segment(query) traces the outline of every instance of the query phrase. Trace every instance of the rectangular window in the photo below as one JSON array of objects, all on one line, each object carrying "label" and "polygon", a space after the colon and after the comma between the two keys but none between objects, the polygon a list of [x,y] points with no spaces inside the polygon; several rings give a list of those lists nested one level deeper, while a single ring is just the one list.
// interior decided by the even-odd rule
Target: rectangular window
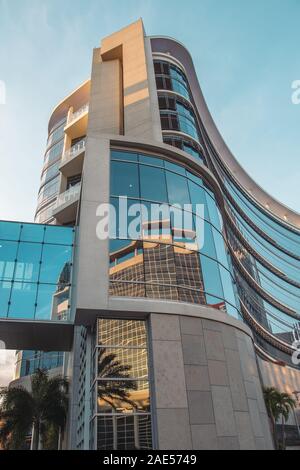
[{"label": "rectangular window", "polygon": [[96,344],[93,356],[95,374],[95,384],[92,393],[94,414],[91,427],[95,430],[92,448],[99,450],[125,450],[152,449],[152,435],[148,364],[147,338],[146,325],[144,321],[133,320],[99,319],[97,323]]}]

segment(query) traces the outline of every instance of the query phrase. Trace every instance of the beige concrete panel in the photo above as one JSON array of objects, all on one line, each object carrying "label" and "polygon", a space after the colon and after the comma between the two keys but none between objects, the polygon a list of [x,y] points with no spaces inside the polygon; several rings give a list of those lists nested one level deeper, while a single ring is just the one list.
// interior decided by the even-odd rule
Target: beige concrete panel
[{"label": "beige concrete panel", "polygon": [[212,392],[213,404],[215,419],[217,430],[217,435],[221,437],[233,437],[237,436],[237,432],[233,409],[231,396],[229,387],[212,386]]},{"label": "beige concrete panel", "polygon": [[203,366],[185,365],[185,369],[186,385],[188,391],[211,391],[209,375],[207,366]]},{"label": "beige concrete panel", "polygon": [[243,376],[241,368],[240,360],[238,352],[233,350],[226,350],[225,352],[228,372],[229,378],[230,389],[232,398],[233,408],[236,411],[248,411],[248,405]]},{"label": "beige concrete panel", "polygon": [[77,251],[78,255],[76,266],[75,268],[77,272],[76,281],[76,286],[77,298],[76,305],[78,309],[107,309],[108,303],[108,268],[109,252],[107,240],[101,241],[97,238],[95,222],[96,218],[96,212],[99,202],[92,202],[83,200],[81,203],[81,214],[79,238]]},{"label": "beige concrete panel", "polygon": [[176,341],[181,341],[180,325],[178,316],[169,316],[156,314],[152,314],[150,318],[151,318],[151,335],[153,340]]},{"label": "beige concrete panel", "polygon": [[89,109],[88,130],[88,136],[94,135],[98,136],[101,134],[114,134],[119,135],[121,130],[120,110],[122,109],[121,82],[122,78],[120,60],[114,60],[107,62],[94,62],[93,65],[91,85],[91,92]]},{"label": "beige concrete panel", "polygon": [[135,136],[140,138],[161,139],[159,132],[158,110],[157,95],[155,100],[155,95],[156,91],[155,86],[151,53],[149,41],[145,40],[145,35],[142,20],[138,21],[104,39],[101,45],[101,54],[103,61],[111,60],[118,57],[122,62],[123,73],[124,113],[124,129],[125,135]]},{"label": "beige concrete panel", "polygon": [[222,336],[222,333],[217,331],[209,330],[204,330],[205,347],[206,347],[207,358],[212,360],[216,360],[225,361],[225,353]]},{"label": "beige concrete panel", "polygon": [[189,317],[180,317],[180,321],[181,333],[184,335],[192,335],[203,336],[203,332],[202,323],[201,319]]},{"label": "beige concrete panel", "polygon": [[213,424],[209,425],[192,425],[191,427],[193,447],[194,450],[218,450],[218,440],[216,430],[216,426]]},{"label": "beige concrete panel", "polygon": [[239,441],[237,437],[219,437],[217,438],[218,446],[218,450],[222,451],[223,450],[227,451],[234,450],[240,450],[240,446]]},{"label": "beige concrete panel", "polygon": [[188,411],[187,409],[158,409],[157,412],[158,440],[158,448],[161,450],[190,450],[193,448],[191,434]]},{"label": "beige concrete panel", "polygon": [[237,339],[235,333],[235,329],[227,325],[222,324],[221,327],[223,340],[224,348],[226,349],[238,351]]},{"label": "beige concrete panel", "polygon": [[187,408],[187,397],[184,370],[181,341],[153,341],[152,345],[153,365],[153,369],[155,388],[156,404],[157,408]]},{"label": "beige concrete panel", "polygon": [[249,413],[245,412],[235,412],[235,417],[237,428],[238,438],[241,450],[256,450],[256,444],[253,433],[252,428],[251,421]]},{"label": "beige concrete panel", "polygon": [[200,336],[182,335],[182,340],[183,354],[184,364],[191,365],[207,365],[207,360],[204,341],[204,338]]},{"label": "beige concrete panel", "polygon": [[215,422],[213,405],[212,396],[211,392],[189,391],[188,394],[188,403],[189,407],[190,421],[191,425],[196,424],[214,424]]},{"label": "beige concrete panel", "polygon": [[208,360],[208,364],[209,376],[211,385],[224,386],[229,386],[229,381],[226,363],[220,361],[216,361]]},{"label": "beige concrete panel", "polygon": [[253,431],[255,437],[264,437],[260,413],[259,412],[258,404],[257,400],[248,399],[249,410],[250,412],[250,417],[252,425]]}]

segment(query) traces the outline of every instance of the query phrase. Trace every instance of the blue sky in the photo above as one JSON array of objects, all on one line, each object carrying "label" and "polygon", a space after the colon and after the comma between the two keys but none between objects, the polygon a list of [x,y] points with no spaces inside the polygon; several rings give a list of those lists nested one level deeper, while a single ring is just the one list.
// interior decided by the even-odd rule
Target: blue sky
[{"label": "blue sky", "polygon": [[[227,143],[246,170],[271,194],[296,210],[300,211],[300,169],[299,165],[300,147],[300,107],[291,103],[291,83],[300,78],[299,30],[300,0],[253,0],[251,2],[236,0],[0,0],[0,79],[6,82],[7,98],[6,105],[0,105],[0,219],[33,221],[43,155],[47,134],[48,119],[55,104],[90,75],[92,48],[98,46],[101,38],[142,17],[148,35],[170,35],[182,41],[192,53],[202,88],[212,114]],[[0,385],[11,378],[13,353],[8,353],[1,359],[6,361],[6,366],[0,368]]]},{"label": "blue sky", "polygon": [[203,91],[216,123],[232,151],[247,171],[271,194],[296,210],[300,210],[299,160],[300,148],[300,107],[291,103],[291,83],[300,78],[299,30],[300,0],[256,0],[249,2],[238,0],[112,0],[0,0],[0,79],[5,81],[7,89],[7,105],[0,105],[0,219],[33,220],[49,116],[56,103],[90,75],[92,48],[98,46],[101,38],[142,16],[148,35],[168,35],[180,39],[192,53]]}]

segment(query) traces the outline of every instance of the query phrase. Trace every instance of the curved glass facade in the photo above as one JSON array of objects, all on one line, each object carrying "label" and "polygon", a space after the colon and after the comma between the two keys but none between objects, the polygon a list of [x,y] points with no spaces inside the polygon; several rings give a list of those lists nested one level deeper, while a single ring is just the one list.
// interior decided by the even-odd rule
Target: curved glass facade
[{"label": "curved glass facade", "polygon": [[188,103],[183,101],[181,98],[177,98],[166,96],[159,96],[159,103],[161,120],[162,130],[166,130],[179,131],[183,133],[188,135],[197,141],[200,141],[198,128],[193,110]]},{"label": "curved glass facade", "polygon": [[[239,317],[239,311],[234,290],[231,264],[223,234],[222,220],[213,192],[205,181],[185,167],[156,156],[115,150],[111,152],[111,201],[117,215],[121,213],[121,200],[127,196],[128,217],[127,228],[134,219],[137,229],[135,237],[130,236],[129,230],[123,234],[118,219],[115,234],[110,241],[110,294],[117,296],[128,296],[175,300],[209,305],[215,308],[225,310],[235,317]],[[191,223],[188,230],[179,230],[180,223],[188,219]],[[136,211],[135,217],[130,216],[131,211]],[[202,210],[200,216],[198,210],[199,206]]]},{"label": "curved glass facade", "polygon": [[[254,331],[257,344],[270,354],[291,364],[291,344],[299,337],[300,327],[300,231],[279,221],[270,213],[255,202],[250,195],[245,193],[222,163],[205,131],[200,130],[193,109],[193,99],[186,74],[177,66],[177,78],[185,89],[181,94],[173,83],[174,66],[170,57],[170,62],[154,59],[158,96],[164,142],[184,150],[181,138],[176,136],[176,131],[184,132],[205,145],[207,152],[198,152],[203,163],[208,162],[223,190],[225,206],[225,231],[232,262],[232,273],[241,303],[241,312],[244,319]],[[169,135],[165,134],[167,130],[172,131]],[[178,93],[182,96],[177,96],[170,92]],[[193,155],[194,149],[190,153]]]},{"label": "curved glass facade", "polygon": [[156,79],[157,89],[160,90],[166,90],[173,91],[181,95],[190,101],[190,94],[188,82],[186,77],[183,71],[177,66],[166,61],[156,60],[154,62],[154,67]]},{"label": "curved glass facade", "polygon": [[52,222],[52,209],[59,191],[60,179],[60,175],[59,168],[61,161],[64,145],[64,141],[65,135],[64,131],[66,124],[66,118],[64,118],[52,129],[50,130],[47,143],[46,153],[44,159],[44,164],[41,179],[41,183],[38,196],[37,209],[35,219],[36,223]]}]

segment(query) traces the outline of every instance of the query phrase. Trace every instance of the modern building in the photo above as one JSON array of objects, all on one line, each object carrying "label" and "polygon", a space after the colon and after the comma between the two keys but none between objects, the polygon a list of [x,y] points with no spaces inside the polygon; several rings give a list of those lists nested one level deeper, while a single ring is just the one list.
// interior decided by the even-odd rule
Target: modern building
[{"label": "modern building", "polygon": [[[9,348],[18,349],[18,377],[27,377],[40,364],[69,376],[71,386],[70,412],[64,447],[70,449],[273,449],[273,444],[263,394],[263,387],[272,385],[290,393],[300,391],[300,370],[292,357],[299,334],[300,238],[300,216],[271,197],[250,178],[228,149],[211,117],[199,85],[191,56],[185,47],[173,38],[146,36],[141,20],[102,40],[100,47],[94,50],[91,77],[56,106],[49,120],[49,136],[42,174],[35,224],[0,223],[1,337]],[[99,225],[104,220],[103,204],[110,204],[110,237],[99,237]],[[121,218],[113,219],[126,199],[128,209],[125,230]],[[164,204],[164,212],[151,219],[146,209]],[[181,230],[178,220],[192,220],[189,230]],[[132,237],[129,227],[134,221],[136,230]]]}]

